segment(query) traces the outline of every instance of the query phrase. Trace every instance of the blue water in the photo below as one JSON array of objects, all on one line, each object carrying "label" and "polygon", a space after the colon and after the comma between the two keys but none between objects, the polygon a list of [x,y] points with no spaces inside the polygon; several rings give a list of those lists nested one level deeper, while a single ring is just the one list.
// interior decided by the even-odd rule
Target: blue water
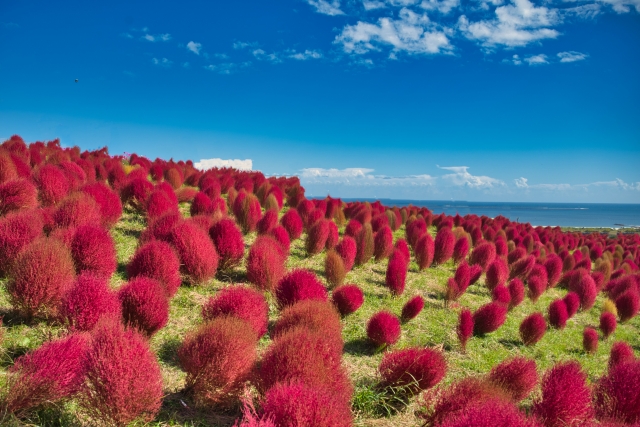
[{"label": "blue water", "polygon": [[[612,228],[631,227],[640,227],[640,204],[606,204],[584,203],[546,203],[500,202],[434,201],[379,199],[382,204],[389,207],[396,206],[400,207],[411,205],[422,207],[426,207],[436,214],[443,213],[453,216],[458,213],[462,216],[469,214],[484,215],[492,218],[500,215],[521,223],[529,223],[534,226],[592,227],[608,227]],[[375,199],[342,199],[347,202],[356,200],[373,202]]]}]

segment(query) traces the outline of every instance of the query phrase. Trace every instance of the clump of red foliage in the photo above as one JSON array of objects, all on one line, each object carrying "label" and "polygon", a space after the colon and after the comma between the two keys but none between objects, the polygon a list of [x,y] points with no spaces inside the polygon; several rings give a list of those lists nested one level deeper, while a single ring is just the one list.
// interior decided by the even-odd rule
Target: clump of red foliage
[{"label": "clump of red foliage", "polygon": [[215,246],[219,257],[219,268],[223,271],[231,269],[239,265],[242,261],[244,254],[244,242],[241,231],[232,219],[225,218],[215,223],[209,230],[209,235]]},{"label": "clump of red foliage", "polygon": [[181,261],[181,271],[191,283],[201,283],[215,276],[218,265],[218,255],[214,245],[206,232],[192,221],[185,220],[176,224],[171,232],[170,241],[175,248]]},{"label": "clump of red foliage", "polygon": [[600,317],[599,327],[605,339],[609,337],[615,330],[617,326],[616,318],[614,314],[610,312],[603,312]]},{"label": "clump of red foliage", "polygon": [[617,341],[612,345],[609,358],[609,369],[620,364],[635,360],[634,352],[632,348],[627,342],[623,341]]},{"label": "clump of red foliage", "polygon": [[388,262],[385,278],[385,284],[391,291],[395,295],[401,295],[404,291],[408,266],[408,261],[402,253],[396,250]]},{"label": "clump of red foliage", "polygon": [[36,239],[42,235],[43,222],[42,217],[36,210],[20,210],[22,211],[12,212],[1,218],[0,219],[0,273],[7,273],[21,250]]},{"label": "clump of red foliage", "polygon": [[425,233],[418,239],[415,245],[415,253],[416,261],[420,270],[423,270],[430,267],[433,261],[434,253],[434,242],[429,233]]},{"label": "clump of red foliage", "polygon": [[583,347],[585,352],[590,353],[594,353],[597,351],[598,343],[598,335],[597,330],[591,327],[585,327],[583,331]]},{"label": "clump of red foliage", "polygon": [[361,307],[364,301],[364,295],[361,289],[357,285],[351,284],[346,284],[334,289],[332,295],[332,301],[342,316],[345,316],[353,313]]},{"label": "clump of red foliage", "polygon": [[401,319],[404,323],[417,317],[423,309],[425,304],[424,297],[417,295],[407,301],[404,305],[401,312]]},{"label": "clump of red foliage", "polygon": [[169,315],[169,304],[163,287],[158,281],[143,276],[139,276],[131,280],[118,290],[118,296],[122,305],[122,313],[125,324],[137,329],[145,335],[150,337],[166,325]]},{"label": "clump of red foliage", "polygon": [[473,250],[470,255],[469,260],[469,264],[472,265],[476,264],[481,267],[483,271],[486,271],[491,263],[493,262],[496,256],[496,250],[495,245],[491,242],[486,242],[486,241],[477,245]]},{"label": "clump of red foliage", "polygon": [[117,263],[115,243],[109,232],[100,226],[92,225],[82,225],[77,228],[71,242],[71,251],[77,273],[85,271],[91,271],[109,278],[115,272]]},{"label": "clump of red foliage", "polygon": [[446,360],[440,351],[428,348],[411,347],[389,352],[384,355],[378,368],[381,378],[381,386],[386,387],[401,388],[399,392],[414,395],[422,391],[430,388],[436,385],[444,378],[447,368]]},{"label": "clump of red foliage", "polygon": [[488,380],[508,393],[516,403],[524,399],[531,393],[538,383],[538,376],[535,361],[522,356],[518,356],[504,361],[493,367],[488,376]]},{"label": "clump of red foliage", "polygon": [[285,271],[285,259],[277,242],[271,236],[259,236],[249,250],[246,263],[248,280],[262,290],[274,290]]},{"label": "clump of red foliage", "polygon": [[474,319],[471,311],[467,309],[463,309],[460,313],[457,328],[457,335],[459,340],[461,344],[462,350],[465,351],[468,340],[470,338],[473,336],[474,326]]},{"label": "clump of red foliage", "polygon": [[524,344],[528,346],[536,344],[545,334],[547,325],[543,315],[539,312],[535,312],[528,316],[521,322],[519,330],[521,338]]},{"label": "clump of red foliage", "polygon": [[342,285],[345,279],[347,272],[345,268],[343,258],[334,250],[328,251],[326,256],[324,265],[325,269],[325,275],[327,282],[330,287],[336,287]]},{"label": "clump of red foliage", "polygon": [[280,280],[276,289],[275,295],[278,305],[281,309],[298,301],[310,299],[315,300],[328,301],[327,291],[314,273],[310,271],[302,269],[295,269],[290,272]]},{"label": "clump of red foliage", "polygon": [[393,242],[393,237],[391,229],[389,226],[384,226],[377,232],[374,238],[374,255],[376,262],[389,257],[392,253],[394,249]]},{"label": "clump of red foliage", "polygon": [[262,337],[267,332],[268,316],[268,305],[264,296],[262,293],[247,286],[231,286],[223,288],[217,295],[208,299],[202,307],[202,316],[205,321],[213,320],[215,318],[225,316],[235,316],[247,322],[255,332],[258,337]]},{"label": "clump of red foliage", "polygon": [[566,325],[569,315],[568,317],[567,305],[563,299],[556,299],[549,305],[548,312],[548,317],[550,325],[558,329],[563,329]]},{"label": "clump of red foliage", "polygon": [[355,264],[357,265],[361,265],[369,261],[374,254],[374,238],[372,228],[370,223],[365,223],[361,229],[358,233],[355,238],[357,250],[356,249]]},{"label": "clump of red foliage", "polygon": [[366,329],[369,340],[377,346],[391,345],[396,343],[399,339],[401,334],[401,328],[400,321],[397,316],[387,311],[381,311],[374,314],[368,321]]},{"label": "clump of red foliage", "polygon": [[640,310],[640,295],[637,290],[629,290],[624,292],[615,299],[615,302],[619,317],[621,322],[625,322],[637,315]]},{"label": "clump of red foliage", "polygon": [[281,217],[280,222],[287,232],[291,240],[297,239],[301,236],[303,229],[303,223],[301,218],[296,209],[290,209]]},{"label": "clump of red foliage", "polygon": [[342,258],[344,263],[345,269],[346,271],[350,271],[353,267],[355,260],[357,252],[357,245],[355,239],[347,235],[345,235],[342,239],[337,245],[335,249]]},{"label": "clump of red foliage", "polygon": [[138,248],[127,267],[127,272],[129,279],[142,276],[157,280],[163,286],[166,296],[170,298],[174,296],[178,289],[181,283],[180,272],[179,274],[180,263],[179,259],[172,247],[167,243],[157,240],[152,240]]},{"label": "clump of red foliage", "polygon": [[594,389],[594,405],[597,417],[604,420],[613,420],[631,425],[640,421],[640,386],[640,360],[631,360],[624,363],[619,363],[611,366],[606,374],[601,378],[597,382]]},{"label": "clump of red foliage", "polygon": [[116,293],[110,290],[107,277],[102,276],[98,276],[91,272],[85,272],[78,276],[73,286],[64,296],[61,302],[59,312],[59,316],[62,322],[67,325],[71,330],[88,331],[94,327],[102,316],[110,317],[115,319],[119,319],[121,315],[121,305]]},{"label": "clump of red foliage", "polygon": [[487,333],[493,332],[499,328],[505,322],[508,309],[502,303],[492,302],[481,306],[473,315],[473,322],[474,326],[473,333],[475,335],[483,335]]},{"label": "clump of red foliage", "polygon": [[320,334],[324,337],[325,341],[333,347],[337,353],[342,353],[343,343],[341,334],[342,330],[342,326],[338,312],[331,303],[315,300],[304,300],[287,307],[281,313],[275,324],[271,335],[274,338],[281,336],[294,329],[300,327],[304,328],[311,332]]},{"label": "clump of red foliage", "polygon": [[509,310],[519,305],[524,299],[525,290],[523,282],[519,278],[514,278],[509,282],[508,289],[511,297],[509,305]]}]

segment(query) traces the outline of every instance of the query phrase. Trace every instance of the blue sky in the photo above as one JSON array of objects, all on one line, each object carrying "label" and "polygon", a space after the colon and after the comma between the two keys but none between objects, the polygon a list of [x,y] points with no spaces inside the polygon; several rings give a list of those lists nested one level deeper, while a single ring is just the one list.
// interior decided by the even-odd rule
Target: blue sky
[{"label": "blue sky", "polygon": [[0,4],[0,138],[18,133],[28,141],[61,138],[63,145],[92,149],[107,145],[112,153],[134,152],[150,157],[182,159],[250,159],[253,167],[267,174],[299,175],[309,195],[320,196],[509,201],[604,202],[640,203],[640,0],[467,0],[301,0],[222,2],[112,1],[99,6],[89,2],[50,2],[25,0]]}]

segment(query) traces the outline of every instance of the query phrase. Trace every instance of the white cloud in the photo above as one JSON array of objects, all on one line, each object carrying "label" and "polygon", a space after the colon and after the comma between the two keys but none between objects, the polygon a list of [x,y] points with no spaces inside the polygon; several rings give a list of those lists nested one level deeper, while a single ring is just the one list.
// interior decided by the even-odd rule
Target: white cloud
[{"label": "white cloud", "polygon": [[528,183],[528,179],[523,177],[522,177],[514,180],[516,187],[521,188],[527,188],[528,186],[527,181]]},{"label": "white cloud", "polygon": [[436,10],[443,14],[447,14],[456,8],[460,6],[460,0],[423,0],[420,5],[423,9],[430,10]]},{"label": "white cloud", "polygon": [[248,62],[236,63],[228,63],[214,64],[216,65],[211,64],[203,67],[208,70],[216,72],[222,74],[228,75],[240,69],[245,68],[251,65],[251,62],[247,61]]},{"label": "white cloud", "polygon": [[252,47],[256,47],[258,45],[257,42],[244,42],[238,41],[233,43],[233,48],[236,49],[243,49]]},{"label": "white cloud", "polygon": [[277,54],[273,53],[268,54],[262,49],[256,49],[252,51],[252,54],[256,59],[261,60],[265,60],[269,61],[273,63],[281,63],[282,61],[278,56]]},{"label": "white cloud", "polygon": [[587,191],[593,187],[606,187],[615,188],[626,191],[640,191],[640,182],[628,183],[618,178],[611,181],[600,181],[584,184],[569,184],[565,183],[555,184],[528,184],[528,179],[523,177],[514,180],[516,187],[527,190],[565,191]]},{"label": "white cloud", "polygon": [[556,55],[560,58],[560,63],[566,63],[579,61],[584,60],[588,57],[588,55],[583,53],[573,51],[570,51],[566,52],[561,52]]},{"label": "white cloud", "polygon": [[346,53],[363,54],[373,50],[379,50],[379,45],[385,45],[391,47],[396,51],[402,51],[412,54],[432,54],[449,52],[452,48],[446,33],[438,29],[436,25],[431,22],[426,14],[420,15],[404,7],[400,12],[397,20],[385,17],[378,20],[377,25],[360,21],[354,25],[347,25],[335,39],[334,43],[341,44]]},{"label": "white cloud", "polygon": [[339,184],[351,186],[433,186],[437,179],[428,175],[415,175],[392,177],[372,174],[373,169],[363,168],[329,169],[319,168],[306,168],[300,170],[298,175],[303,185],[326,184]]},{"label": "white cloud", "polygon": [[368,0],[363,0],[362,4],[363,4],[364,9],[368,11],[371,10],[379,9],[387,7],[384,1]]},{"label": "white cloud", "polygon": [[160,39],[163,41],[167,41],[171,40],[171,35],[167,33],[165,34],[160,35]]},{"label": "white cloud", "polygon": [[339,15],[343,15],[344,13],[340,8],[340,0],[334,0],[330,1],[326,0],[307,0],[308,4],[314,7],[318,13],[324,14],[332,16]]},{"label": "white cloud", "polygon": [[212,168],[220,168],[229,167],[234,168],[240,170],[244,170],[248,171],[252,170],[252,159],[246,159],[242,160],[238,159],[231,159],[227,160],[219,158],[213,158],[211,159],[202,159],[198,162],[194,164],[194,167],[200,170],[206,170]]},{"label": "white cloud", "polygon": [[525,46],[530,43],[550,38],[555,40],[560,34],[556,29],[548,28],[561,23],[556,9],[550,9],[546,7],[537,7],[528,0],[512,0],[512,4],[495,8],[495,18],[491,20],[482,20],[472,23],[465,15],[459,16],[458,27],[468,39],[480,41],[485,47],[492,47],[500,44],[509,47]]},{"label": "white cloud", "polygon": [[153,35],[147,34],[143,36],[143,40],[144,39],[151,42],[155,42],[155,37]]},{"label": "white cloud", "polygon": [[531,57],[524,58],[524,61],[528,63],[530,65],[539,65],[548,64],[547,56],[544,54],[538,54],[540,55],[529,56]]},{"label": "white cloud", "polygon": [[[146,34],[141,38],[148,41],[153,42],[160,40],[161,41],[166,41],[164,42],[171,40],[171,35],[167,33],[158,35],[154,35],[147,33],[144,31]],[[128,33],[127,36],[131,36]]]},{"label": "white cloud", "polygon": [[314,168],[306,168],[301,170],[300,177],[309,178],[316,178],[320,177],[333,178],[373,178],[373,176],[369,175],[375,169],[361,168],[347,168],[342,170],[333,168],[332,169]]},{"label": "white cloud", "polygon": [[201,52],[202,47],[201,43],[193,42],[195,41],[191,41],[187,43],[186,48],[190,51],[197,55],[200,55],[200,50]]},{"label": "white cloud", "polygon": [[603,3],[609,5],[618,13],[629,13],[632,7],[638,12],[640,12],[640,0],[597,0]]},{"label": "white cloud", "polygon": [[166,58],[158,59],[154,57],[153,59],[152,57],[152,63],[155,65],[166,67],[170,67],[172,65],[173,61],[171,61]]},{"label": "white cloud", "polygon": [[506,63],[512,63],[515,65],[520,65],[522,64],[522,60],[518,54],[514,54],[511,59],[505,59],[501,62]]},{"label": "white cloud", "polygon": [[477,176],[471,175],[468,171],[469,167],[463,166],[442,167],[438,166],[441,169],[453,172],[452,174],[447,174],[442,176],[441,179],[449,182],[455,186],[464,186],[474,188],[491,188],[495,186],[505,186],[504,181],[486,176]]},{"label": "white cloud", "polygon": [[290,55],[288,57],[293,59],[300,60],[319,59],[323,57],[322,53],[315,51],[310,50],[306,50],[303,52],[299,52],[291,51]]}]

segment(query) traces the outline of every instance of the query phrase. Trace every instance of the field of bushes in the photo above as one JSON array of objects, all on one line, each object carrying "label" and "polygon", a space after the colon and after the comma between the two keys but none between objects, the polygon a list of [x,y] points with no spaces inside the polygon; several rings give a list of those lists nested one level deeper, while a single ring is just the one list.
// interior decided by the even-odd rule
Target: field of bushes
[{"label": "field of bushes", "polygon": [[191,162],[109,155],[107,148],[93,151],[62,147],[59,140],[26,144],[18,135],[0,144],[0,425],[7,426],[216,426],[261,427],[420,426],[447,427],[477,426],[544,427],[585,426],[640,426],[640,235],[574,231],[517,223],[503,217],[447,216],[422,207],[398,207],[328,198],[309,200],[297,177],[265,177],[261,172],[226,169],[196,170]]}]

